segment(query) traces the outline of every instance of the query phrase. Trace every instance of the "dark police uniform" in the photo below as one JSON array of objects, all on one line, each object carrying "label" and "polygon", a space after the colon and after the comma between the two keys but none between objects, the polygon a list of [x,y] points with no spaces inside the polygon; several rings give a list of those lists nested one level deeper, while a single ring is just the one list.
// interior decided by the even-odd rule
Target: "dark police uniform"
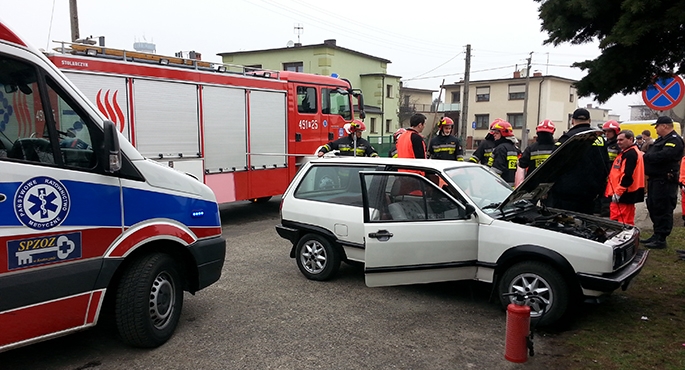
[{"label": "dark police uniform", "polygon": [[324,153],[334,150],[339,150],[339,154],[342,156],[355,156],[355,149],[356,151],[356,156],[362,157],[363,156],[374,157],[378,156],[377,152],[369,142],[362,138],[356,138],[356,150],[354,142],[353,135],[348,135],[347,137],[343,137],[337,140],[330,142],[322,147],[320,151]]},{"label": "dark police uniform", "polygon": [[[677,197],[680,162],[683,155],[684,145],[683,140],[674,130],[653,142],[643,157],[646,177],[648,176],[647,189],[648,193],[646,202],[650,218],[653,222],[655,239],[657,236],[662,243],[654,248],[665,248],[665,239],[671,233],[673,225],[673,212],[677,203]],[[654,238],[649,241],[656,241]],[[650,246],[649,242],[646,246]]]},{"label": "dark police uniform", "polygon": [[428,149],[429,158],[434,159],[452,160],[463,161],[463,149],[459,140],[459,139],[452,135],[442,135],[438,133],[438,135],[431,139]]}]

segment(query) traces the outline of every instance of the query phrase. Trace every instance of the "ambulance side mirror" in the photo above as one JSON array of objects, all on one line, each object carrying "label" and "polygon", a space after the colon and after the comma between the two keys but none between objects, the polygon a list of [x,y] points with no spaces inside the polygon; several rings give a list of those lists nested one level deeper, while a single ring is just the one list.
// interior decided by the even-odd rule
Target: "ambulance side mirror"
[{"label": "ambulance side mirror", "polygon": [[116,127],[113,122],[108,120],[104,122],[104,151],[103,155],[105,156],[104,161],[104,171],[110,173],[114,173],[120,170],[122,162],[120,147],[118,139],[118,132]]}]

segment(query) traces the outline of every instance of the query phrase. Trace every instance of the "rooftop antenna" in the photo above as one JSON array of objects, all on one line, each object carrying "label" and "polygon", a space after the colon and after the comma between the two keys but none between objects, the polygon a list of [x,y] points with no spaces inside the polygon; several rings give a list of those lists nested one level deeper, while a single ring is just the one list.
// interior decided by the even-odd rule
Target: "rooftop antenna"
[{"label": "rooftop antenna", "polygon": [[298,40],[297,43],[300,44],[301,44],[300,36],[303,34],[304,30],[304,28],[302,24],[300,23],[296,23],[294,26],[294,32],[297,36]]}]

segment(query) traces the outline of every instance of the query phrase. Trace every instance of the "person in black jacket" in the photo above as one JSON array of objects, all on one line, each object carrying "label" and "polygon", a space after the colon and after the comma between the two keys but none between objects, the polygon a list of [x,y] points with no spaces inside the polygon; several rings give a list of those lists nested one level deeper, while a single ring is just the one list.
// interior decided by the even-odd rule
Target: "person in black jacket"
[{"label": "person in black jacket", "polygon": [[463,161],[463,149],[459,140],[459,139],[452,135],[454,124],[453,120],[448,117],[443,117],[438,124],[438,134],[433,138],[431,140],[427,150],[430,159],[438,159]]},{"label": "person in black jacket", "polygon": [[654,227],[654,234],[646,240],[641,240],[647,248],[662,249],[667,248],[666,237],[671,233],[673,225],[673,214],[677,201],[680,164],[683,155],[684,145],[683,140],[673,129],[673,120],[667,116],[661,116],[653,124],[659,138],[653,142],[643,156],[645,169],[645,174],[648,178],[647,183],[647,208]]},{"label": "person in black jacket", "polygon": [[515,177],[517,166],[517,162],[520,155],[520,151],[514,144],[516,140],[513,133],[513,129],[510,123],[505,121],[499,121],[492,126],[492,132],[496,145],[489,160],[488,164],[494,172],[501,176],[503,180],[510,184],[513,188]]},{"label": "person in black jacket", "polygon": [[555,124],[550,120],[542,120],[536,128],[537,138],[535,142],[525,148],[518,162],[518,167],[525,169],[525,176],[527,176],[544,162],[552,153],[556,148],[556,146],[553,135],[555,131]]},{"label": "person in black jacket", "polygon": [[368,141],[361,137],[362,133],[366,128],[364,123],[358,120],[354,120],[350,123],[343,126],[348,135],[337,140],[328,143],[320,148],[317,154],[320,157],[326,153],[333,150],[338,150],[340,156],[356,156],[379,157],[376,151]]},{"label": "person in black jacket", "polygon": [[494,138],[492,132],[493,126],[498,122],[503,120],[497,117],[489,126],[490,131],[486,135],[483,141],[481,141],[477,148],[469,159],[469,161],[475,163],[479,163],[483,165],[487,165],[491,156],[495,146]]},{"label": "person in black jacket", "polygon": [[[588,151],[581,153],[567,153],[574,156],[574,160],[555,183],[548,196],[547,205],[551,207],[588,214],[592,214],[594,210],[594,202],[599,197],[603,197],[609,172],[609,164],[607,148],[603,137],[599,136]],[[572,128],[558,139],[557,145],[561,145],[575,134],[593,130],[590,125],[590,114],[586,109],[580,108],[575,110],[572,116]]]}]

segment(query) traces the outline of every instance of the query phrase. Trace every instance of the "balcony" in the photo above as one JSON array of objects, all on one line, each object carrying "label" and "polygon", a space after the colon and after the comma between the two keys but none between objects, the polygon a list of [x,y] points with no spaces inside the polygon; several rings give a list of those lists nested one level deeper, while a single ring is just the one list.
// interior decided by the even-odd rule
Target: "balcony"
[{"label": "balcony", "polygon": [[453,103],[449,104],[442,103],[438,104],[436,111],[434,104],[411,104],[408,106],[404,105],[400,106],[400,112],[409,114],[416,113],[444,112],[449,112],[460,111],[460,103]]}]

